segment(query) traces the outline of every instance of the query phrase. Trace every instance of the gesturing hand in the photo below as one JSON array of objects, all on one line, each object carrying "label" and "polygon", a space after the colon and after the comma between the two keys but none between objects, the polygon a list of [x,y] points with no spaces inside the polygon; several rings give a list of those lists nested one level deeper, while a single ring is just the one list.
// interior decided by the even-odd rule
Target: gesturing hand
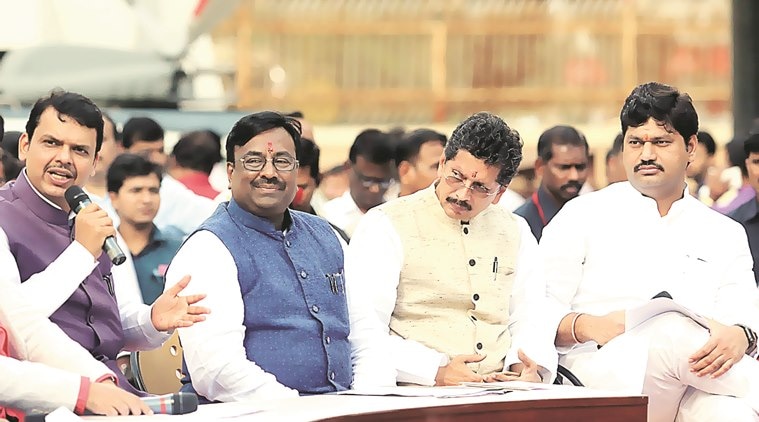
[{"label": "gesturing hand", "polygon": [[743,329],[737,326],[727,326],[712,320],[709,321],[710,331],[710,335],[709,339],[705,345],[689,357],[690,370],[700,377],[702,376],[709,375],[713,378],[717,378],[726,372],[743,357],[748,346],[748,341],[744,333]]},{"label": "gesturing hand", "polygon": [[525,354],[522,349],[518,349],[518,354],[521,364],[515,364],[510,368],[514,371],[505,371],[501,373],[496,373],[488,375],[484,377],[484,382],[513,381],[521,381],[541,383],[542,380],[538,372],[539,368],[539,365]]},{"label": "gesturing hand", "polygon": [[475,373],[465,364],[469,362],[478,362],[484,359],[486,355],[469,354],[471,355],[458,355],[453,357],[447,365],[439,368],[435,381],[437,386],[452,385],[458,385],[462,382],[483,382],[483,377]]},{"label": "gesturing hand", "polygon": [[190,282],[189,274],[181,279],[178,283],[167,290],[153,303],[151,310],[151,320],[155,328],[159,331],[168,331],[176,328],[180,328],[192,326],[195,322],[200,322],[205,320],[205,314],[211,313],[209,308],[192,305],[205,298],[206,294],[201,294],[185,296],[177,296]]}]

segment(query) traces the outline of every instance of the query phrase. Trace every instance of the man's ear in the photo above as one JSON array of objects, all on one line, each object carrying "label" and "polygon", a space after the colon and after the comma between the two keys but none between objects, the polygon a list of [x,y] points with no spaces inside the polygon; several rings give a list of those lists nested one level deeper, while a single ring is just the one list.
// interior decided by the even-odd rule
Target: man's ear
[{"label": "man's ear", "polygon": [[98,165],[100,164],[101,158],[99,153],[96,153],[94,159],[92,171],[90,175],[90,177],[93,177],[95,175],[97,168]]},{"label": "man's ear", "polygon": [[18,151],[19,158],[21,161],[25,161],[30,145],[30,139],[25,131],[19,136]]},{"label": "man's ear", "polygon": [[542,179],[545,165],[545,162],[541,159],[543,158],[537,158],[535,161],[535,173],[538,178]]},{"label": "man's ear", "polygon": [[686,146],[686,151],[688,152],[689,160],[688,158],[689,163],[693,161],[695,159],[695,155],[698,143],[698,140],[696,135],[692,135],[688,140]]},{"label": "man's ear", "polygon": [[409,177],[413,177],[412,172],[413,174],[413,166],[409,162],[404,160],[398,166],[398,175],[400,183],[403,184],[409,183],[408,182]]}]

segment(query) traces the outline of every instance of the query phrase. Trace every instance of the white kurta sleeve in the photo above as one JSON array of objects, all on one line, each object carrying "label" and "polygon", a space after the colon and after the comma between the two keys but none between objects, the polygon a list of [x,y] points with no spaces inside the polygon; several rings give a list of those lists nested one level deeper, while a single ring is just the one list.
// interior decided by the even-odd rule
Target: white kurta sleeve
[{"label": "white kurta sleeve", "polygon": [[509,330],[512,338],[512,344],[506,356],[504,370],[508,369],[510,365],[520,362],[518,358],[518,350],[522,349],[527,355],[546,370],[540,372],[544,382],[549,383],[553,381],[558,363],[558,357],[554,344],[554,340],[558,326],[554,312],[548,312],[548,301],[546,297],[545,280],[538,253],[538,245],[526,221],[522,217],[517,217],[520,230],[521,241],[519,246],[515,272],[515,279],[509,304],[510,316]]},{"label": "white kurta sleeve", "polygon": [[16,260],[10,250],[8,239],[4,231],[0,227],[0,277],[0,281],[20,284],[22,290],[26,296],[35,298],[34,305],[36,311],[48,317],[61,307],[76,290],[81,283],[96,267],[97,262],[86,248],[76,241],[72,242],[59,256],[42,271],[33,275],[26,280],[21,280]]},{"label": "white kurta sleeve", "polygon": [[736,223],[731,225],[730,230],[725,230],[726,240],[720,247],[728,248],[724,254],[726,261],[721,267],[719,285],[717,293],[714,319],[722,323],[730,325],[741,324],[751,327],[755,332],[759,332],[759,294],[753,272],[753,259],[749,248],[745,230]]},{"label": "white kurta sleeve", "polygon": [[[352,283],[351,278],[346,276],[346,294],[350,327],[349,341],[351,348],[351,358],[353,373],[353,379],[352,388],[357,389],[381,386],[396,386],[397,372],[393,363],[388,357],[389,350],[386,345],[386,329],[381,325],[376,317],[366,290],[356,286]],[[346,256],[348,246],[336,231],[335,236],[337,237]]]},{"label": "white kurta sleeve", "polygon": [[191,282],[183,292],[188,295],[204,293],[208,296],[197,304],[211,310],[205,321],[187,328],[179,329],[186,364],[195,390],[210,400],[225,402],[283,398],[298,396],[297,392],[277,382],[275,376],[266,372],[252,361],[248,360],[244,345],[245,328],[244,323],[244,306],[237,276],[237,269],[233,257],[218,237],[208,231],[199,231],[192,235],[178,251],[168,270],[165,289],[170,288],[186,275],[191,275]]},{"label": "white kurta sleeve", "polygon": [[18,409],[28,412],[32,411],[49,412],[61,406],[74,410],[82,381],[79,375],[34,362],[22,361],[0,355],[0,405]]},{"label": "white kurta sleeve", "polygon": [[33,303],[36,298],[30,298],[15,284],[0,281],[0,324],[5,328],[9,335],[11,355],[20,359],[38,362],[54,367],[77,373],[95,380],[111,372],[105,365],[93,358],[89,352],[69,337],[56,325],[44,316],[38,313]]},{"label": "white kurta sleeve", "polygon": [[395,307],[398,283],[403,262],[403,253],[401,241],[390,221],[380,210],[370,210],[362,219],[351,239],[346,258],[346,276],[354,289],[362,293],[374,311],[375,324],[379,324],[385,336],[384,341],[397,370],[397,381],[425,385],[434,385],[437,372],[443,355],[437,351],[412,340],[389,335],[390,319]]},{"label": "white kurta sleeve", "polygon": [[[587,253],[585,239],[586,228],[575,222],[580,220],[574,217],[572,202],[570,200],[543,230],[539,246],[540,264],[543,268],[547,296],[546,303],[546,317],[554,320],[548,324],[554,328],[554,336],[562,318],[572,311],[572,304],[583,277],[583,264]],[[560,353],[566,353],[575,346],[557,348]]]}]

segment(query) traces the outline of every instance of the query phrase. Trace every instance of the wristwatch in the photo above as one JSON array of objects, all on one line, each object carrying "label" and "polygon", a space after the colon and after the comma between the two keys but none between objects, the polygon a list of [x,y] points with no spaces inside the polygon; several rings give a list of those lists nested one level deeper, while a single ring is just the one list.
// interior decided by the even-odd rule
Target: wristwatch
[{"label": "wristwatch", "polygon": [[758,338],[757,333],[750,328],[744,325],[740,324],[735,325],[742,328],[746,337],[748,341],[748,346],[745,353],[748,355],[753,356],[757,349],[757,342]]}]

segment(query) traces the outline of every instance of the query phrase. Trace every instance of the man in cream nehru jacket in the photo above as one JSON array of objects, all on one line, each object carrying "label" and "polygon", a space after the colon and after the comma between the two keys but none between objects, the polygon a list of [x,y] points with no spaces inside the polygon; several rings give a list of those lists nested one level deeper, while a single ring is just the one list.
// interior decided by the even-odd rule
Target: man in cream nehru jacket
[{"label": "man in cream nehru jacket", "polygon": [[427,385],[453,385],[463,381],[486,381],[514,379],[550,382],[557,363],[552,328],[539,323],[539,316],[527,314],[541,309],[546,287],[536,264],[537,243],[523,219],[496,205],[517,169],[522,157],[522,142],[519,134],[497,116],[482,112],[469,117],[458,126],[446,146],[438,170],[438,179],[431,187],[387,203],[369,211],[357,227],[346,256],[346,275],[368,292],[377,316],[390,334],[387,341],[398,371],[397,382]]}]

